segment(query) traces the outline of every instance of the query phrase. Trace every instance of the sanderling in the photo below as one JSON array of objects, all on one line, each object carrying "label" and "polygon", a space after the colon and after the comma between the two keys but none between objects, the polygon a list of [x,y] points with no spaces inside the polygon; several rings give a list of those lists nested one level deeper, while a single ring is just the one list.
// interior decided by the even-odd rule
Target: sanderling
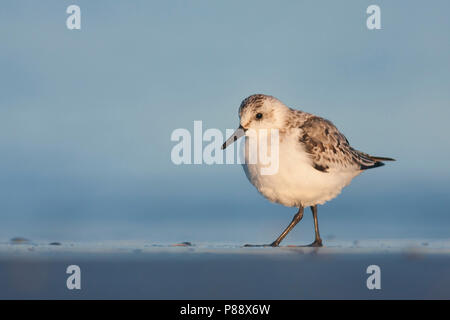
[{"label": "sanderling", "polygon": [[[322,246],[317,219],[317,205],[322,204],[336,197],[351,180],[365,170],[382,166],[384,161],[394,161],[394,159],[369,155],[352,148],[343,134],[328,120],[311,114],[290,108],[274,97],[261,94],[254,94],[243,100],[239,108],[240,127],[223,145],[224,149],[242,136],[246,136],[246,149],[249,129],[257,132],[262,129],[277,129],[279,133],[279,168],[276,174],[268,175],[261,174],[261,163],[250,163],[245,160],[244,170],[248,179],[264,197],[271,201],[291,207],[299,207],[298,211],[288,226],[275,241],[267,245],[245,245],[249,246],[277,246],[303,217],[304,208],[310,205],[314,220],[315,241],[308,246]],[[249,156],[247,149],[245,155],[246,160]]]}]

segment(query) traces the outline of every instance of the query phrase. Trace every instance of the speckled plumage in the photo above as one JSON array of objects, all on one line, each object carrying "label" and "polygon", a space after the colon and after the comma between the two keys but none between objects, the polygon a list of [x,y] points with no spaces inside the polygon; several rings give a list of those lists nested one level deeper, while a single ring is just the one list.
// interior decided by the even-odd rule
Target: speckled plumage
[{"label": "speckled plumage", "polygon": [[351,168],[365,170],[373,167],[382,166],[381,162],[362,152],[356,150],[351,147],[348,141],[342,133],[328,120],[314,116],[309,116],[299,127],[301,130],[299,141],[303,146],[305,150],[311,157],[315,168],[327,173],[330,169],[343,169]]},{"label": "speckled plumage", "polygon": [[[244,99],[239,108],[240,125],[244,130],[253,129],[257,132],[261,129],[278,129],[280,141],[279,146],[279,171],[273,175],[262,175],[260,169],[265,166],[260,163],[251,164],[247,161],[243,168],[249,180],[258,190],[262,194],[271,201],[276,202],[289,206],[310,206],[321,204],[334,198],[341,192],[342,188],[348,185],[354,177],[358,175],[364,170],[377,167],[383,165],[383,160],[394,160],[389,158],[374,157],[354,149],[342,133],[329,121],[323,118],[285,106],[282,102],[272,96],[257,94]],[[260,120],[254,117],[259,113],[263,116]],[[245,158],[248,160],[248,151]],[[248,148],[248,136],[246,142]]]}]

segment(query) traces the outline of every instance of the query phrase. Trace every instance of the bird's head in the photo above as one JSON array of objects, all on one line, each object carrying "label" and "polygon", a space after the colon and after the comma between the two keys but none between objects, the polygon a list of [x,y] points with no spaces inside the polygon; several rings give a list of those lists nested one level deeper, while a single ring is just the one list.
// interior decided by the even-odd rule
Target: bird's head
[{"label": "bird's head", "polygon": [[274,97],[262,94],[254,94],[243,100],[239,108],[240,126],[232,136],[223,144],[222,149],[224,149],[239,138],[245,135],[245,132],[250,129],[256,130],[265,129],[282,129],[285,122],[285,115],[288,109],[283,103]]}]

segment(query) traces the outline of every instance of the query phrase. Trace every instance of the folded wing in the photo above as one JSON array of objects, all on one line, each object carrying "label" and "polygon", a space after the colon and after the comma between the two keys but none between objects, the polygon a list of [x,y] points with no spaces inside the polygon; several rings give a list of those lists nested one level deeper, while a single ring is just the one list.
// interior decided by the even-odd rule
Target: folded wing
[{"label": "folded wing", "polygon": [[310,155],[313,167],[317,170],[323,172],[350,170],[364,170],[378,167],[384,165],[383,161],[395,161],[390,158],[372,156],[354,149],[350,145],[348,141],[342,133],[329,121],[320,117],[312,116],[300,125],[301,133],[300,131],[299,141],[304,150]]}]

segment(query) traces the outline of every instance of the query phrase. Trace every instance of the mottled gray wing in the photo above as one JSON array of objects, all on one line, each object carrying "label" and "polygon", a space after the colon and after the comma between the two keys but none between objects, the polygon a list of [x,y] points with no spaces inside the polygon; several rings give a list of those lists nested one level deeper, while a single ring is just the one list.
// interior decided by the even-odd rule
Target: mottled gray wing
[{"label": "mottled gray wing", "polygon": [[350,169],[363,170],[376,167],[383,165],[383,163],[372,158],[367,154],[361,152],[354,149],[350,146],[348,141],[330,121],[316,116],[313,116],[308,119],[299,127],[301,130],[299,140],[305,150],[310,156],[312,160],[314,168],[323,172],[328,172],[331,170],[343,170]]}]

